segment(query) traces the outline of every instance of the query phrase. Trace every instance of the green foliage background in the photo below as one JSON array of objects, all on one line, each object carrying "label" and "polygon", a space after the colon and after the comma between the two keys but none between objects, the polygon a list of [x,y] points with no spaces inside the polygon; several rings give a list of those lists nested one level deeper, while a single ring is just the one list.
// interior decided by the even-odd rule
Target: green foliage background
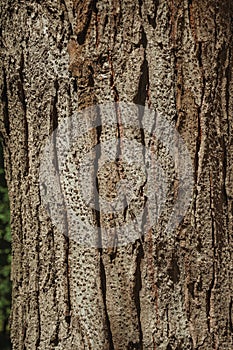
[{"label": "green foliage background", "polygon": [[10,312],[11,302],[11,284],[10,280],[11,248],[10,217],[9,202],[6,182],[4,174],[4,169],[3,152],[2,145],[0,142],[0,331],[5,331],[9,329],[8,321]]}]

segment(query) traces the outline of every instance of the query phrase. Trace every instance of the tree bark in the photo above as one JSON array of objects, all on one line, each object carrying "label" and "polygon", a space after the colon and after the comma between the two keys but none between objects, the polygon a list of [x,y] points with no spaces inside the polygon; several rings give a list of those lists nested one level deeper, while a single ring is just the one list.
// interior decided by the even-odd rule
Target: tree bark
[{"label": "tree bark", "polygon": [[[0,128],[4,146],[6,171],[11,209],[13,302],[11,320],[11,336],[14,350],[75,349],[79,350],[172,349],[219,350],[232,348],[233,342],[232,310],[233,292],[232,274],[233,192],[233,148],[232,127],[233,123],[232,38],[233,9],[231,0],[168,0],[109,0],[97,1],[63,0],[36,2],[4,0],[1,6],[2,44],[2,108]],[[96,184],[100,196],[109,199],[114,193],[122,167],[129,178],[134,179],[133,171],[121,162],[121,141],[117,146],[119,159],[100,168],[104,153],[92,147],[107,141],[111,137],[122,140],[124,133],[130,132],[129,139],[138,141],[147,150],[152,145],[163,170],[170,181],[166,190],[165,208],[156,222],[141,236],[125,244],[118,244],[113,240],[112,244],[101,244],[105,230],[127,224],[141,207],[147,207],[143,176],[139,169],[136,176],[140,184],[135,202],[125,206],[125,210],[117,216],[110,217],[101,211],[101,203],[95,202],[95,207],[79,206],[80,185],[72,178],[73,190],[61,179],[60,201],[67,206],[65,210],[44,204],[45,189],[41,189],[41,166],[44,147],[52,134],[54,148],[52,152],[55,172],[72,176],[72,171],[81,156],[92,150],[90,174]],[[188,149],[191,158],[194,183],[190,206],[175,229],[168,235],[166,229],[177,195],[176,173],[185,165],[171,161],[165,142],[152,142],[152,136],[144,128],[146,109],[156,111],[178,132]],[[80,133],[76,148],[78,156],[64,163],[60,159],[58,136],[59,125],[67,125],[67,142],[76,135],[71,126],[70,117],[94,108],[94,113],[87,113],[87,123],[97,126],[85,135]],[[75,203],[76,211],[98,229],[96,246],[82,243],[71,234],[74,224],[67,208]],[[146,106],[137,109],[136,130],[125,129],[118,108],[122,103]],[[116,126],[111,129],[101,121],[101,107],[109,104],[115,108]],[[53,220],[52,210],[57,210],[55,217],[61,221]],[[82,230],[79,234],[90,234]]]}]

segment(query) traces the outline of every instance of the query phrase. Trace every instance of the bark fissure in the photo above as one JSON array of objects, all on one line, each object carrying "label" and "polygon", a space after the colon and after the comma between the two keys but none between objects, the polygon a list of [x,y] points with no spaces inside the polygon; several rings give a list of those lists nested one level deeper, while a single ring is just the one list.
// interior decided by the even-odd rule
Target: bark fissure
[{"label": "bark fissure", "polygon": [[232,319],[233,307],[233,299],[231,296],[229,306],[229,328],[231,333],[233,334],[233,323]]},{"label": "bark fissure", "polygon": [[153,0],[154,6],[154,17],[150,16],[152,15],[147,15],[148,23],[154,28],[152,29],[156,29],[157,21],[156,22],[157,17],[157,13],[159,4],[159,0]]},{"label": "bark fissure", "polygon": [[[101,227],[101,218],[100,209],[101,211],[99,200],[99,181],[98,176],[99,164],[99,160],[101,156],[101,148],[96,148],[94,164],[94,172],[93,176],[94,176],[96,188],[95,203],[95,209],[94,211],[95,215],[96,225],[98,233],[97,241],[99,250],[100,278],[102,295],[105,315],[105,320],[107,329],[109,346],[109,350],[114,350],[114,346],[109,315],[108,314],[106,294],[106,276],[104,263],[103,258],[102,238]],[[102,129],[101,118],[101,114],[100,110],[98,106],[96,106],[95,109],[97,113],[96,122],[97,127],[96,128],[96,136],[97,140],[96,141],[97,145],[101,145],[101,137]]]},{"label": "bark fissure", "polygon": [[135,104],[145,106],[146,101],[148,97],[149,83],[149,73],[148,62],[146,58],[146,53],[144,56],[144,60],[141,66],[141,74],[139,79],[138,90],[136,96],[135,96],[133,101]]},{"label": "bark fissure", "polygon": [[56,346],[59,345],[59,327],[60,323],[58,319],[57,322],[56,327],[54,332],[53,337],[50,341],[50,345]]},{"label": "bark fissure", "polygon": [[86,38],[91,21],[92,16],[93,12],[97,13],[98,11],[96,7],[97,0],[91,0],[89,4],[86,16],[86,21],[83,28],[77,35],[77,43],[78,41],[79,45],[83,45],[86,39]]},{"label": "bark fissure", "polygon": [[167,330],[166,328],[167,337],[169,338],[170,329],[169,324],[169,308],[167,304],[166,306],[166,316]]},{"label": "bark fissure", "polygon": [[[50,134],[51,134],[57,129],[58,125],[58,113],[57,108],[58,96],[59,86],[57,78],[54,82],[54,86],[55,92],[54,96],[53,96],[51,101],[50,116]],[[55,142],[55,139],[54,140]]]},{"label": "bark fissure", "polygon": [[[99,194],[99,180],[98,176],[99,166],[99,160],[101,156],[101,147],[96,147],[95,153],[94,166],[94,172],[93,176],[95,183],[96,190],[95,193],[95,207],[94,212],[96,221],[96,225],[98,230],[98,235],[97,239],[98,247],[102,247],[101,223],[100,213]],[[93,107],[97,113],[96,122],[97,127],[95,128],[96,132],[96,145],[101,145],[101,136],[102,130],[101,119],[100,110],[98,106]]]},{"label": "bark fissure", "polygon": [[132,348],[143,350],[143,335],[141,321],[141,312],[140,297],[140,293],[142,286],[141,266],[141,262],[144,257],[144,254],[142,242],[138,240],[135,244],[136,244],[136,250],[137,252],[136,261],[135,278],[133,290],[135,304],[137,312],[138,321],[139,333],[139,342],[134,345],[135,347]]}]

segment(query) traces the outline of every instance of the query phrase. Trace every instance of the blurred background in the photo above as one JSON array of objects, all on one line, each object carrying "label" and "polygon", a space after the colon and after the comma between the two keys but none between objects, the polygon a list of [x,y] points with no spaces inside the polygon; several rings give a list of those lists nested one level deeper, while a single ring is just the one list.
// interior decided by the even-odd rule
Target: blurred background
[{"label": "blurred background", "polygon": [[10,215],[8,194],[4,171],[3,147],[0,141],[0,350],[10,350],[11,348],[9,334],[9,320],[11,304],[11,283],[10,279],[11,259],[11,244],[10,221]]}]

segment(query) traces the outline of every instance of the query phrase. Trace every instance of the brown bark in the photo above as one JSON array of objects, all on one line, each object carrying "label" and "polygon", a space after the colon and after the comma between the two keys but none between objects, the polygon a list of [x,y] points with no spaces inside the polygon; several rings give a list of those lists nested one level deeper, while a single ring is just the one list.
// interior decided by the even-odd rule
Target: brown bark
[{"label": "brown bark", "polygon": [[[233,180],[232,27],[233,10],[231,0],[218,1],[176,0],[163,1],[141,0],[64,1],[22,2],[4,0],[1,6],[2,44],[2,108],[0,129],[4,145],[6,170],[11,206],[13,303],[11,321],[13,350],[33,349],[116,349],[163,349],[228,350],[232,348],[232,287]],[[40,184],[41,158],[45,144],[53,131],[63,123],[70,124],[70,116],[88,107],[115,102],[142,105],[157,111],[179,132],[189,150],[194,176],[194,185],[192,201],[182,221],[170,236],[165,233],[180,184],[176,182],[177,165],[171,160],[164,144],[154,142],[153,147],[164,171],[170,179],[165,208],[162,215],[142,237],[123,246],[113,242],[112,246],[98,244],[94,247],[82,244],[71,235],[73,223],[64,210],[57,209],[57,217],[61,218],[61,225],[56,225],[44,206]],[[97,114],[88,114],[88,122],[101,125],[87,135],[81,135],[77,143],[77,155],[86,155],[97,143],[101,144],[113,136],[122,139],[122,135],[128,131],[130,140],[137,140],[148,150],[153,137],[142,128],[146,116],[139,110],[135,130],[125,130],[116,104],[117,127],[110,130],[107,125],[95,120]],[[100,227],[96,239],[101,240],[106,227],[128,223],[137,210],[146,205],[145,190],[143,186],[135,201],[117,216],[110,217],[101,211],[101,202],[94,209],[86,206],[74,208],[92,224]],[[90,174],[98,179],[99,195],[105,198],[113,197],[123,168],[129,178],[134,179],[134,172],[120,161],[109,163],[98,173],[102,154],[93,151],[93,164]],[[80,160],[70,157],[66,165],[59,161],[59,143],[53,150],[55,170],[67,175],[72,183],[78,186],[71,170],[66,170],[67,165],[73,166]],[[74,185],[73,192],[61,178],[62,200],[69,204],[80,203]],[[142,173],[138,171],[137,179],[143,184]],[[71,126],[68,137],[74,133]]]}]

